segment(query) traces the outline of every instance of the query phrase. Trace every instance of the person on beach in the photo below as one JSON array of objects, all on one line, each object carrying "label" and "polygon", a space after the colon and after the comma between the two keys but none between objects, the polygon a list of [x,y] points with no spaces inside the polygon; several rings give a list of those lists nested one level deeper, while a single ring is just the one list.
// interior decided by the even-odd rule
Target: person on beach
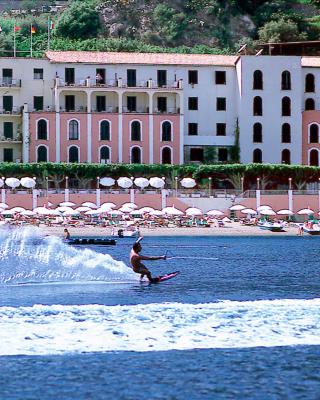
[{"label": "person on beach", "polygon": [[141,261],[144,260],[165,260],[166,256],[165,255],[161,256],[144,256],[140,254],[142,247],[140,242],[143,238],[144,237],[139,237],[137,241],[134,244],[130,253],[130,262],[135,273],[141,274],[140,280],[142,280],[144,276],[147,276],[148,280],[153,283],[158,281],[158,278],[153,278],[150,271],[143,265]]},{"label": "person on beach", "polygon": [[70,238],[70,234],[67,228],[65,228],[64,231],[64,238],[65,240],[69,240]]}]

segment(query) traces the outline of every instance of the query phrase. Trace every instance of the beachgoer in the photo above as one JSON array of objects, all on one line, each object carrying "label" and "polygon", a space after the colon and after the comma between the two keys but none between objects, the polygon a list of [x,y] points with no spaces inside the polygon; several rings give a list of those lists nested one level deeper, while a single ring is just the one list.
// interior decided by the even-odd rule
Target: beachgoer
[{"label": "beachgoer", "polygon": [[64,231],[64,238],[65,240],[69,240],[70,238],[70,234],[67,228],[65,228]]},{"label": "beachgoer", "polygon": [[157,282],[158,278],[152,278],[151,272],[143,265],[141,261],[144,260],[165,260],[166,256],[165,255],[161,256],[144,256],[140,254],[142,247],[140,241],[144,238],[140,237],[137,240],[134,244],[132,249],[130,253],[130,262],[132,266],[134,272],[141,274],[140,280],[142,280],[144,276],[148,276],[147,277],[150,282]]}]

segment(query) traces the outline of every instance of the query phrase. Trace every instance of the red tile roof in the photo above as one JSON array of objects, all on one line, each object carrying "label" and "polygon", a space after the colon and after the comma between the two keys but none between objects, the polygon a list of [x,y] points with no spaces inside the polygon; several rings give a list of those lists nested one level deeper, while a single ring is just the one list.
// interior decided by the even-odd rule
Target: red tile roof
[{"label": "red tile roof", "polygon": [[165,53],[138,53],[120,52],[68,51],[49,51],[45,53],[51,63],[75,63],[98,64],[126,64],[149,65],[177,65],[208,66],[212,65],[217,66],[235,66],[238,56],[217,55],[203,54],[187,54]]}]

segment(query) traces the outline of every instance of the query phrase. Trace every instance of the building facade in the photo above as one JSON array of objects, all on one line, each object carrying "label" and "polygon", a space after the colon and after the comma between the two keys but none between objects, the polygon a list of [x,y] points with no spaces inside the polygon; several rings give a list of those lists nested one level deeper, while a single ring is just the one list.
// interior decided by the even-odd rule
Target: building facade
[{"label": "building facade", "polygon": [[180,164],[187,162],[230,162],[230,148],[235,144],[235,132],[239,132],[241,163],[257,162],[319,165],[320,142],[319,138],[320,118],[319,110],[320,58],[314,57],[280,56],[241,56],[122,53],[70,52],[48,52],[44,59],[1,58],[0,115],[0,161],[29,162],[156,163]]}]

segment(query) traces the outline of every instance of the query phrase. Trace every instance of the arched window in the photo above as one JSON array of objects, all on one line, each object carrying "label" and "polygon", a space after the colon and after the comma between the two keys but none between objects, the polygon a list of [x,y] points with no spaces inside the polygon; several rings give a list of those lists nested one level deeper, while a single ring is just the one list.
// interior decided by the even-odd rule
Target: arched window
[{"label": "arched window", "polygon": [[141,123],[138,121],[133,121],[131,125],[131,141],[141,141]]},{"label": "arched window", "polygon": [[110,150],[108,146],[104,146],[100,148],[100,163],[108,163],[110,160]]},{"label": "arched window", "polygon": [[253,89],[256,90],[262,90],[263,88],[263,75],[262,71],[258,70],[255,70],[253,76]]},{"label": "arched window", "polygon": [[317,124],[313,124],[310,126],[309,143],[319,143],[319,128]]},{"label": "arched window", "polygon": [[262,116],[263,111],[262,106],[262,98],[259,96],[255,96],[253,100],[253,115],[256,116]]},{"label": "arched window", "polygon": [[110,139],[110,125],[109,121],[102,121],[100,124],[100,140],[105,140],[109,141]]},{"label": "arched window", "polygon": [[315,78],[313,74],[309,73],[308,73],[305,78],[305,92],[309,93],[311,92],[315,92]]},{"label": "arched window", "polygon": [[171,133],[171,123],[168,121],[164,121],[162,125],[162,141],[170,141],[172,140]]},{"label": "arched window", "polygon": [[138,147],[133,147],[131,150],[131,163],[134,164],[141,164],[141,149]]},{"label": "arched window", "polygon": [[44,146],[39,146],[37,149],[37,161],[38,163],[42,162],[46,162],[48,161],[47,154],[47,148]]},{"label": "arched window", "polygon": [[262,151],[259,149],[255,149],[253,152],[253,163],[262,163]]},{"label": "arched window", "polygon": [[314,99],[310,98],[308,98],[307,100],[306,98],[305,104],[305,108],[306,112],[308,110],[315,110],[315,103]]},{"label": "arched window", "polygon": [[171,148],[167,147],[164,147],[162,150],[162,164],[171,164],[172,162],[172,155]]},{"label": "arched window", "polygon": [[317,149],[313,149],[310,151],[309,160],[309,165],[312,166],[319,166],[319,154]]},{"label": "arched window", "polygon": [[282,152],[281,157],[281,163],[286,164],[291,164],[291,157],[290,150],[286,149],[285,148]]},{"label": "arched window", "polygon": [[78,163],[79,161],[79,151],[78,147],[74,146],[71,146],[69,149],[69,162],[72,163]]},{"label": "arched window", "polygon": [[255,123],[253,126],[253,142],[256,143],[262,143],[262,127],[261,123]]},{"label": "arched window", "polygon": [[291,101],[289,97],[283,97],[282,100],[282,116],[291,116]]},{"label": "arched window", "polygon": [[281,89],[284,90],[291,90],[291,75],[289,71],[284,71],[282,72],[281,81]]},{"label": "arched window", "polygon": [[69,121],[69,140],[79,140],[79,125],[78,121],[74,120],[70,120],[72,121]]},{"label": "arched window", "polygon": [[39,119],[37,123],[37,139],[40,140],[46,140],[48,139],[47,126],[47,121],[43,119]]},{"label": "arched window", "polygon": [[282,130],[281,135],[282,143],[291,143],[291,128],[290,124],[286,123],[285,122],[282,126]]}]

